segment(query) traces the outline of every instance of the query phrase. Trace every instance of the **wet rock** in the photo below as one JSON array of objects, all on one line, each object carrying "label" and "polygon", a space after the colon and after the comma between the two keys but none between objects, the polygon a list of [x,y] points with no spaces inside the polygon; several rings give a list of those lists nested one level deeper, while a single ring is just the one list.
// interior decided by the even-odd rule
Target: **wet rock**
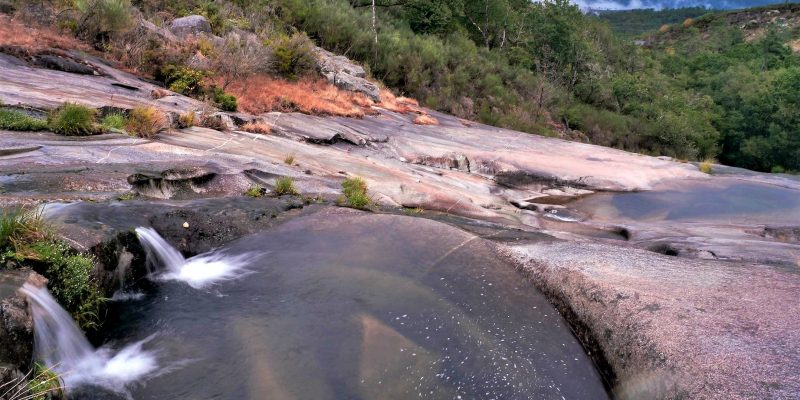
[{"label": "wet rock", "polygon": [[178,18],[172,21],[170,25],[170,31],[176,36],[180,38],[184,38],[189,35],[212,34],[211,25],[205,17],[198,15],[189,15],[189,16]]},{"label": "wet rock", "polygon": [[365,94],[371,99],[376,102],[380,102],[380,91],[378,86],[367,80],[364,68],[343,56],[339,56],[318,47],[313,50],[317,54],[318,62],[318,68],[321,73],[329,81],[341,89]]},{"label": "wet rock", "polygon": [[17,292],[17,289],[27,282],[40,286],[46,285],[46,280],[34,272],[27,270],[0,270],[0,387],[14,379],[18,379],[30,369],[33,352],[33,322],[28,310],[27,302],[23,296]]}]

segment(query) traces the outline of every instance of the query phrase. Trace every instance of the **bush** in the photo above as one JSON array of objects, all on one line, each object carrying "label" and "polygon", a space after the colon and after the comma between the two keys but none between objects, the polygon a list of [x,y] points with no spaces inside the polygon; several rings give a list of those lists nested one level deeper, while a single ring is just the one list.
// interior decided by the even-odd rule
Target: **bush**
[{"label": "bush", "polygon": [[217,87],[212,87],[210,90],[210,95],[211,99],[218,107],[224,111],[234,112],[237,111],[237,98],[233,95],[225,92],[221,89]]},{"label": "bush", "polygon": [[95,110],[83,105],[70,103],[66,103],[51,114],[48,123],[50,129],[56,133],[69,136],[86,136],[91,135],[97,132],[95,125]]},{"label": "bush", "polygon": [[202,71],[183,66],[179,66],[171,64],[161,68],[156,78],[163,81],[166,87],[175,92],[189,96],[198,96],[202,94],[203,90],[202,81],[206,77],[206,73]]},{"label": "bush", "polygon": [[131,133],[140,137],[147,138],[154,136],[160,132],[169,128],[169,122],[167,116],[162,112],[156,108],[152,107],[139,107],[132,110],[129,116],[126,130]]},{"label": "bush", "polygon": [[22,112],[13,110],[0,108],[0,129],[16,131],[38,131],[47,129],[47,123],[46,121],[34,118]]},{"label": "bush", "polygon": [[105,131],[114,131],[112,130],[120,131],[124,130],[126,125],[126,119],[124,115],[120,113],[112,113],[105,116],[101,121],[101,125]]},{"label": "bush", "polygon": [[77,26],[77,31],[79,35],[85,39],[98,43],[106,43],[110,37],[129,26],[131,19],[131,5],[129,0],[76,0],[75,5],[80,16]]},{"label": "bush", "polygon": [[19,265],[32,267],[48,279],[48,287],[53,295],[83,328],[95,327],[103,301],[103,296],[93,277],[94,261],[87,256],[73,252],[67,244],[54,239],[45,226],[39,212],[21,208],[4,211],[0,218],[0,263],[8,266],[10,261]]},{"label": "bush", "polygon": [[69,311],[79,326],[85,329],[96,327],[99,320],[99,311],[103,305],[104,297],[93,277],[94,263],[90,257],[79,254],[74,254],[66,244],[58,241],[46,240],[34,243],[27,250],[30,259],[45,263],[47,268],[44,274],[48,281],[48,288],[53,295],[64,308]]},{"label": "bush", "polygon": [[343,205],[359,209],[364,209],[371,205],[372,201],[367,193],[367,186],[366,181],[359,177],[345,179],[342,184],[343,199],[339,200]]},{"label": "bush", "polygon": [[279,196],[284,195],[296,195],[299,193],[294,186],[294,182],[292,178],[288,177],[282,177],[277,179],[275,187],[275,194]]},{"label": "bush", "polygon": [[272,51],[275,58],[275,64],[274,69],[276,73],[290,80],[297,80],[300,76],[308,75],[315,71],[316,65],[316,56],[313,51],[313,44],[305,34],[296,33],[291,36],[283,36],[274,41],[271,45]]}]

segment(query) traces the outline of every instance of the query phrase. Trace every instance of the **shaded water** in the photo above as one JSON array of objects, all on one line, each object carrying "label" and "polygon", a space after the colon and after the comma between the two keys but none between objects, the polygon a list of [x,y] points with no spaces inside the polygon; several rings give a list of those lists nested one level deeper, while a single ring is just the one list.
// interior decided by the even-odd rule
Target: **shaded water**
[{"label": "shaded water", "polygon": [[652,191],[623,193],[598,193],[573,202],[568,206],[590,215],[595,219],[609,221],[633,220],[638,221],[681,221],[685,222],[720,221],[732,223],[783,224],[797,223],[800,219],[800,191],[779,186],[727,178],[715,178],[711,180],[675,182]]},{"label": "shaded water", "polygon": [[581,399],[608,398],[595,368],[557,312],[524,278],[498,259],[488,244],[447,225],[427,220],[383,215],[343,215],[324,212],[290,221],[274,230],[242,238],[223,248],[226,254],[258,253],[248,264],[249,275],[237,280],[219,282],[199,290],[178,281],[159,282],[144,299],[117,305],[106,340],[119,343],[136,342],[155,334],[148,346],[158,349],[159,362],[172,367],[132,391],[136,399],[200,398],[205,399],[401,399],[412,398]]}]

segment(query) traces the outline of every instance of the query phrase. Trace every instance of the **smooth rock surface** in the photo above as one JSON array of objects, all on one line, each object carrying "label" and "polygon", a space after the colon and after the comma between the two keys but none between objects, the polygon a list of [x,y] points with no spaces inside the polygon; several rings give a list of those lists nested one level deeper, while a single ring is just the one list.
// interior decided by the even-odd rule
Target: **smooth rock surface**
[{"label": "smooth rock surface", "polygon": [[650,252],[600,244],[557,242],[544,242],[510,247],[507,253],[545,294],[551,298],[563,314],[568,315],[581,327],[578,336],[589,335],[599,348],[615,373],[618,383],[615,392],[623,399],[658,398],[722,398],[795,399],[800,391],[800,308],[796,303],[800,290],[800,273],[764,265],[697,261],[659,255]]}]

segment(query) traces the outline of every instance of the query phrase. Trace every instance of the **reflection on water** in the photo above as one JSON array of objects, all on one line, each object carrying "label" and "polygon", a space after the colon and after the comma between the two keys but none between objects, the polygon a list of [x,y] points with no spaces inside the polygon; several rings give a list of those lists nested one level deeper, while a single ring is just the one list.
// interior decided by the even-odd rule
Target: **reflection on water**
[{"label": "reflection on water", "polygon": [[800,191],[773,185],[722,178],[716,178],[712,180],[677,182],[654,191],[627,193],[599,193],[571,203],[570,207],[590,214],[595,219],[610,221],[631,220],[707,221],[712,220],[734,223],[787,224],[800,222]]},{"label": "reflection on water", "polygon": [[195,289],[181,282],[159,282],[144,299],[117,305],[107,340],[125,343],[156,335],[148,347],[156,348],[163,363],[182,366],[154,378],[132,392],[136,399],[402,399],[413,398],[578,399],[608,398],[595,369],[556,311],[526,280],[502,262],[485,242],[473,239],[470,235],[433,221],[386,215],[341,215],[323,213],[291,221],[273,231],[243,238],[225,247],[227,254],[260,253],[247,267],[251,274],[240,280],[224,282],[211,289]]}]

